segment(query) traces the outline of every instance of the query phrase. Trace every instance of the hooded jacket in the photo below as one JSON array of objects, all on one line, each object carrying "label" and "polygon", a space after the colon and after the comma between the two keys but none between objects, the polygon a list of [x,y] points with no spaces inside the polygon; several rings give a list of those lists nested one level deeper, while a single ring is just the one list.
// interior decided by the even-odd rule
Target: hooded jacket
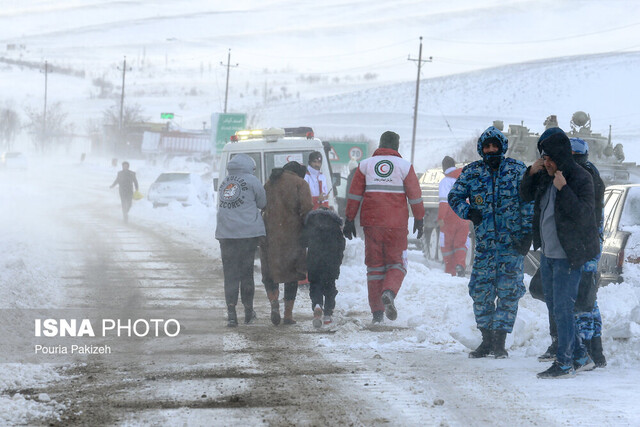
[{"label": "hooded jacket", "polygon": [[[542,134],[538,143],[539,149],[543,155],[547,155],[553,160],[566,179],[567,183],[556,195],[554,212],[558,238],[572,268],[579,268],[587,261],[596,256],[599,252],[598,228],[596,224],[594,187],[591,175],[573,160],[569,139],[560,128],[550,128]],[[554,178],[544,169],[533,175],[529,174],[530,166],[524,175],[521,185],[521,196],[528,201],[535,201],[533,224],[533,240],[535,250],[541,247],[540,227],[541,209],[540,204],[542,196],[553,182]]]},{"label": "hooded jacket", "polygon": [[[448,196],[449,205],[460,218],[469,219],[469,209],[478,209],[482,215],[482,222],[474,226],[476,237],[476,251],[480,253],[497,250],[502,252],[506,251],[517,255],[518,248],[531,233],[531,220],[533,212],[533,204],[521,199],[519,192],[519,184],[526,169],[523,162],[504,156],[508,147],[508,140],[497,128],[490,126],[478,139],[477,150],[483,160],[475,161],[464,167],[458,179],[454,184]],[[500,143],[499,155],[501,160],[497,170],[492,170],[484,159],[485,155],[482,151],[482,143],[488,139],[493,139]]]},{"label": "hooded jacket", "polygon": [[308,277],[310,282],[321,282],[329,280],[336,280],[339,276],[345,245],[345,239],[342,233],[342,221],[338,214],[328,209],[321,208],[310,212],[306,215],[302,238],[302,244],[308,248],[307,255],[307,263]]},{"label": "hooded jacket", "polygon": [[266,196],[265,191],[257,177],[252,174],[255,169],[255,163],[252,158],[245,154],[237,154],[229,162],[227,166],[228,174],[219,186],[218,195],[217,225],[215,235],[215,239],[233,239],[257,237],[265,235],[265,227],[260,210],[266,207]]}]

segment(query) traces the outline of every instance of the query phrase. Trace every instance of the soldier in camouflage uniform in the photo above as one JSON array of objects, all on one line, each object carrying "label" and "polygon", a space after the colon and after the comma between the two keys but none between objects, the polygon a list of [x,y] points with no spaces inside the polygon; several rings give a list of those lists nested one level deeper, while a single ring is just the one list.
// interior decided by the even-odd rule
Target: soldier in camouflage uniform
[{"label": "soldier in camouflage uniform", "polygon": [[482,334],[482,344],[468,356],[474,358],[485,357],[492,353],[496,358],[509,357],[505,347],[506,334],[512,332],[517,312],[519,299],[524,295],[523,273],[524,257],[531,245],[533,203],[524,202],[519,195],[519,184],[527,167],[521,161],[504,157],[508,146],[508,139],[496,128],[491,126],[478,138],[477,149],[482,159],[467,165],[449,193],[448,200],[451,207],[459,217],[473,221],[476,239],[476,253],[469,285],[469,293],[473,300],[473,307],[477,325]]}]

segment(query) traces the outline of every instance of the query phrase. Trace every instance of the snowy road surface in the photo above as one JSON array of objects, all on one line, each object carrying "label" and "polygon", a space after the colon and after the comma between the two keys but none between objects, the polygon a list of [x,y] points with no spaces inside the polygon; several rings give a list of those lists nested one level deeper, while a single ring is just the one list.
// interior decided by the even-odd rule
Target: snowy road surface
[{"label": "snowy road surface", "polygon": [[[111,355],[87,357],[86,363],[61,366],[59,380],[12,391],[33,398],[45,393],[51,400],[62,404],[53,416],[29,419],[29,424],[134,425],[615,425],[637,425],[640,419],[636,401],[640,380],[639,371],[619,365],[600,369],[564,381],[538,380],[534,375],[547,367],[523,350],[512,351],[509,360],[471,360],[450,337],[442,343],[406,322],[388,323],[376,329],[369,327],[370,314],[363,310],[343,310],[336,318],[336,328],[318,333],[312,329],[309,296],[301,288],[294,312],[298,325],[273,327],[268,320],[268,301],[260,283],[259,264],[255,263],[257,324],[230,329],[226,327],[221,264],[214,252],[168,223],[162,227],[133,215],[130,224],[122,224],[116,197],[106,189],[112,172],[90,176],[68,168],[44,181],[38,173],[15,181],[16,185],[34,185],[29,179],[38,179],[38,194],[52,205],[45,209],[32,209],[33,198],[22,199],[26,205],[13,207],[28,212],[27,217],[58,231],[53,258],[65,259],[65,270],[56,280],[64,295],[55,309],[89,309],[103,317],[138,318],[149,310],[164,310],[187,321],[201,315],[199,327],[168,341],[133,338],[127,359]],[[111,346],[117,350],[124,340],[112,339]],[[434,280],[435,273],[418,278],[422,281]],[[408,303],[399,298],[399,310]],[[212,230],[201,239],[212,239]]]}]

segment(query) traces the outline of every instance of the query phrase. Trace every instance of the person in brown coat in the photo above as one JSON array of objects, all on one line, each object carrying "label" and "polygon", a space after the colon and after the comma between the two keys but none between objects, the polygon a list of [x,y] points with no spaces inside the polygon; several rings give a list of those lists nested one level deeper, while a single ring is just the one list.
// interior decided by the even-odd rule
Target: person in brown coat
[{"label": "person in brown coat", "polygon": [[313,203],[309,187],[304,178],[307,168],[296,161],[288,162],[283,168],[274,168],[265,186],[267,203],[264,213],[264,218],[266,230],[266,248],[261,246],[261,262],[263,281],[271,306],[271,320],[274,325],[280,324],[279,289],[279,283],[284,283],[284,299],[285,307],[283,324],[296,324],[292,316],[292,312],[297,292],[297,282],[306,278],[306,255],[305,248],[301,243],[301,237],[305,218],[308,212],[312,210]]}]

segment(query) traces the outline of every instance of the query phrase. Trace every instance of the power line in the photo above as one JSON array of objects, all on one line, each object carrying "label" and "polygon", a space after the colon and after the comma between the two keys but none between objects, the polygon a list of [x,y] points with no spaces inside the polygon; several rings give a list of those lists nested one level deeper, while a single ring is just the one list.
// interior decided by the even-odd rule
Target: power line
[{"label": "power line", "polygon": [[429,59],[423,60],[422,57],[422,35],[420,38],[419,52],[419,56],[417,60],[413,59],[409,56],[407,60],[417,62],[418,67],[417,72],[416,90],[415,97],[414,113],[413,126],[412,139],[411,150],[411,162],[413,165],[414,159],[415,147],[416,131],[417,127],[418,107],[418,103],[420,83],[420,76],[421,64],[424,62],[431,62],[433,57],[429,57]]},{"label": "power line", "polygon": [[[123,126],[123,117],[124,105],[125,83],[125,77],[127,69],[126,64],[126,56],[124,56],[123,64],[122,69],[122,80],[121,101],[120,105],[119,126],[121,132],[122,132]],[[130,66],[129,71],[132,69]],[[120,69],[119,66],[118,69]]]},{"label": "power line", "polygon": [[[231,68],[230,61],[230,53],[231,49],[229,47],[228,52],[228,57],[226,66],[227,70],[226,77],[225,101],[224,106],[224,113],[227,113],[227,106],[228,94],[229,82],[230,66]],[[238,67],[239,64],[236,63],[233,67]],[[224,62],[220,62],[220,65],[224,66]]]}]

